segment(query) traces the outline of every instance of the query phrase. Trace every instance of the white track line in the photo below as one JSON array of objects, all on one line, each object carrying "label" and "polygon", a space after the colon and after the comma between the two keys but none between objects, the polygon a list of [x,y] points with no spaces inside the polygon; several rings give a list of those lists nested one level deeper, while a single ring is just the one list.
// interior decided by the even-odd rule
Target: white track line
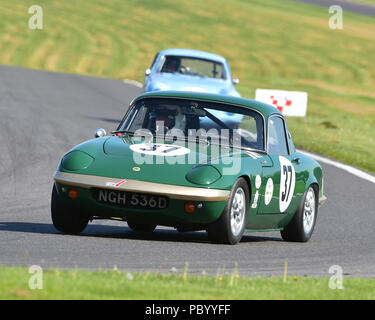
[{"label": "white track line", "polygon": [[125,79],[123,81],[124,83],[133,85],[139,88],[142,88],[143,86],[143,84],[135,80]]},{"label": "white track line", "polygon": [[375,176],[374,176],[356,168],[336,161],[308,152],[303,150],[296,150],[299,152],[303,153],[312,158],[313,158],[319,162],[325,163],[336,167],[346,171],[358,177],[368,181],[375,184]]}]

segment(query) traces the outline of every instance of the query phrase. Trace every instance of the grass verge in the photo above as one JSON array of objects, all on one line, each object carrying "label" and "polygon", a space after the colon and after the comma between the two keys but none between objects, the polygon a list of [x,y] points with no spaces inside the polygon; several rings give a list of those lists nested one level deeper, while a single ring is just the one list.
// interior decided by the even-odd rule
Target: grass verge
[{"label": "grass verge", "polygon": [[122,272],[117,270],[97,271],[69,270],[52,269],[43,271],[42,278],[43,289],[29,289],[29,282],[33,274],[29,274],[29,269],[22,267],[0,267],[0,299],[116,299],[147,300],[152,299],[159,300],[212,299],[216,300],[225,299],[243,300],[254,299],[270,300],[291,299],[375,299],[375,279],[365,279],[345,278],[343,282],[344,290],[333,290],[329,288],[329,278],[319,278],[289,277],[285,279],[280,277],[262,278],[253,278],[239,277],[235,271],[224,276],[215,276],[191,275],[186,273],[182,275],[173,274],[137,273]]},{"label": "grass verge", "polygon": [[161,49],[179,47],[198,49],[215,52],[224,55],[230,63],[233,75],[240,78],[241,82],[238,88],[243,96],[253,98],[256,88],[266,88],[307,91],[309,96],[308,114],[306,118],[288,118],[288,124],[297,147],[316,152],[375,173],[375,97],[375,58],[375,19],[345,12],[343,30],[331,30],[328,25],[330,15],[325,8],[292,1],[264,0],[188,0],[181,1],[165,0],[155,1],[113,0],[109,2],[104,0],[58,1],[39,0],[38,4],[43,8],[43,30],[32,30],[28,28],[29,15],[28,8],[35,3],[28,0],[12,1],[0,0],[0,9],[2,16],[0,23],[0,64],[121,79],[143,80],[143,70],[150,64],[155,53]]}]

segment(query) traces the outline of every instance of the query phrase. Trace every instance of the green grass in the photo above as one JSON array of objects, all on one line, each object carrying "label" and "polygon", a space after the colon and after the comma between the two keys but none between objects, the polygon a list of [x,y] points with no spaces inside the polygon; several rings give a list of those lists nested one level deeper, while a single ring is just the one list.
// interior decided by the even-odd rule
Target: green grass
[{"label": "green grass", "polygon": [[233,75],[242,81],[237,87],[243,96],[253,98],[256,88],[268,88],[307,91],[309,96],[308,114],[306,118],[288,118],[288,124],[297,147],[322,154],[375,173],[375,95],[373,90],[375,82],[375,19],[345,12],[343,30],[331,30],[328,26],[329,15],[326,8],[293,2],[272,0],[209,0],[205,1],[193,0],[176,1],[168,0],[124,0],[38,1],[44,12],[44,30],[28,30],[28,8],[35,2],[24,0],[16,1],[0,0],[0,64],[121,79],[143,80],[143,70],[149,66],[155,53],[161,49],[179,47],[198,49],[215,52],[224,56],[229,60]]},{"label": "green grass", "polygon": [[360,3],[365,4],[370,4],[375,5],[375,0],[347,0],[347,1]]},{"label": "green grass", "polygon": [[0,299],[129,299],[133,300],[154,299],[166,300],[171,299],[212,299],[216,300],[227,299],[243,300],[252,299],[274,300],[285,299],[346,299],[375,299],[375,279],[366,279],[344,278],[343,282],[344,290],[333,290],[329,288],[329,278],[321,278],[287,277],[285,282],[281,277],[261,278],[253,278],[239,277],[234,270],[230,274],[214,276],[191,275],[187,273],[180,275],[165,273],[131,273],[124,271],[113,270],[101,271],[64,270],[52,269],[43,271],[43,289],[29,289],[29,280],[32,275],[28,273],[28,269],[23,267],[0,267]]}]

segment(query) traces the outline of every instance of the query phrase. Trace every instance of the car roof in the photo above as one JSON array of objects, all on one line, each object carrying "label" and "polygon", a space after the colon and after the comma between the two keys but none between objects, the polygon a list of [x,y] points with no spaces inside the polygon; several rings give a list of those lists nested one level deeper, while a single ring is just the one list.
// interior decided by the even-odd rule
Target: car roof
[{"label": "car roof", "polygon": [[137,97],[134,101],[137,101],[143,98],[153,97],[185,99],[202,100],[212,102],[225,103],[233,105],[237,105],[243,107],[247,107],[256,110],[260,112],[266,117],[276,113],[281,115],[281,112],[276,108],[270,105],[254,100],[241,97],[236,97],[234,96],[217,94],[196,92],[180,91],[171,91],[156,91],[145,93]]},{"label": "car roof", "polygon": [[174,48],[170,49],[167,49],[160,51],[160,55],[164,56],[167,55],[174,55],[181,56],[194,57],[204,59],[214,60],[222,63],[226,63],[226,59],[220,55],[203,51],[190,49]]}]

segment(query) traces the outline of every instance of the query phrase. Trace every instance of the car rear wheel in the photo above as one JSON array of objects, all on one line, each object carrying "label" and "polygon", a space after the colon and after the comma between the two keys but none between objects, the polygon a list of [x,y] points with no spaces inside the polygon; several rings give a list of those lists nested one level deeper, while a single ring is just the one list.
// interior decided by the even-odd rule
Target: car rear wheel
[{"label": "car rear wheel", "polygon": [[83,215],[76,209],[66,205],[62,200],[58,193],[55,184],[53,187],[51,201],[51,216],[54,227],[59,231],[68,234],[78,234],[82,232],[86,227],[88,225],[89,219]]},{"label": "car rear wheel", "polygon": [[208,235],[211,241],[216,243],[231,244],[237,244],[242,238],[246,225],[248,217],[249,201],[249,189],[247,183],[243,178],[239,178],[235,183],[232,189],[230,197],[222,214],[218,220],[208,226]]},{"label": "car rear wheel", "polygon": [[156,227],[156,225],[150,224],[137,223],[129,221],[127,221],[128,226],[134,231],[137,232],[144,232],[150,233],[154,231]]},{"label": "car rear wheel", "polygon": [[318,209],[317,193],[315,188],[311,185],[306,191],[298,209],[290,223],[281,231],[281,235],[283,239],[287,241],[300,242],[307,242],[311,238],[315,225],[317,217]]}]

